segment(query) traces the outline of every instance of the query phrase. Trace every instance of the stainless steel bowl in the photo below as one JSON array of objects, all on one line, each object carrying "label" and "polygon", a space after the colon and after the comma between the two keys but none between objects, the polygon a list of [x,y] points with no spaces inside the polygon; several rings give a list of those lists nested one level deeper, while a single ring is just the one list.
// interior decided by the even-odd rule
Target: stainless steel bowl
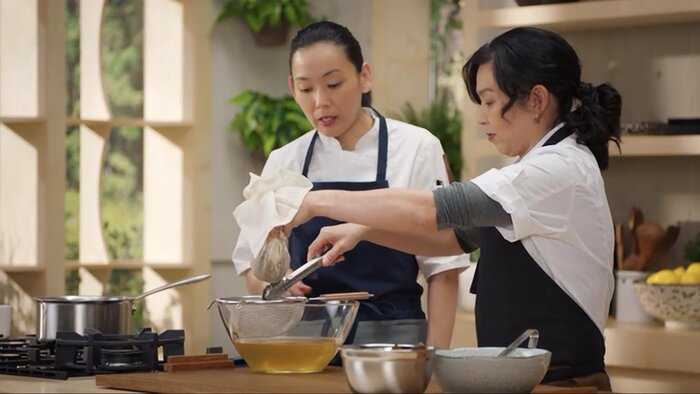
[{"label": "stainless steel bowl", "polygon": [[433,367],[434,348],[423,345],[379,344],[367,344],[365,345],[349,345],[341,347],[341,354],[344,369],[348,383],[353,391],[361,393],[421,393],[425,391],[431,379]]}]

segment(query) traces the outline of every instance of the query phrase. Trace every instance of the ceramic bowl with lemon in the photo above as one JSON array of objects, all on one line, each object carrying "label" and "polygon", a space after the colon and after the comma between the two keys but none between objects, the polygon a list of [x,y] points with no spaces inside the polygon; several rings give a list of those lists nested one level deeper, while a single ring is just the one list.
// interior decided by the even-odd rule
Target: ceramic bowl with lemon
[{"label": "ceramic bowl with lemon", "polygon": [[700,262],[695,262],[686,267],[679,267],[674,270],[667,269],[656,272],[647,277],[646,282],[635,283],[635,289],[644,310],[649,314],[665,322],[665,327],[677,329],[700,329]]}]

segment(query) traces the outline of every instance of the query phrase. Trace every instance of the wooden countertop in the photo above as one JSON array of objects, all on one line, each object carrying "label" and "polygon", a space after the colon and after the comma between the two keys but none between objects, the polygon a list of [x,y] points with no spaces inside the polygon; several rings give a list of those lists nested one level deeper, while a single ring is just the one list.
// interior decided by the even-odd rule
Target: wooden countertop
[{"label": "wooden countertop", "polygon": [[[244,366],[231,369],[211,369],[170,373],[163,372],[103,375],[97,376],[96,380],[97,386],[160,393],[341,393],[352,393],[341,367],[328,367],[322,373],[306,374],[283,374],[275,375],[254,373]],[[534,392],[541,393],[593,393],[592,388],[563,388],[539,385],[535,388]],[[442,393],[441,389],[433,377],[425,393]]]},{"label": "wooden countertop", "polygon": [[[613,367],[608,370],[611,377],[614,392],[639,392],[643,388],[650,392],[700,392],[700,378],[694,374],[673,373],[657,371],[625,369]],[[66,380],[56,380],[7,375],[0,375],[0,393],[98,393],[103,394],[132,393],[136,391],[126,391],[101,387],[96,386],[96,377],[73,378]],[[342,389],[349,390],[343,381]],[[301,375],[305,380],[309,375]],[[114,376],[128,376],[123,374]]]},{"label": "wooden countertop", "polygon": [[95,377],[85,377],[71,378],[67,380],[61,380],[37,378],[0,374],[0,393],[74,393],[78,394],[89,393],[115,393],[135,393],[132,391],[126,391],[111,389],[98,388],[95,383]]}]

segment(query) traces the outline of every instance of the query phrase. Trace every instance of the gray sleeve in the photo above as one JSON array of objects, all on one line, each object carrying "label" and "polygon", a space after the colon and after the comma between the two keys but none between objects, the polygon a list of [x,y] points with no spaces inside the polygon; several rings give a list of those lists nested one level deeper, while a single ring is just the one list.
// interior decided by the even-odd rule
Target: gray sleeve
[{"label": "gray sleeve", "polygon": [[475,184],[471,182],[455,182],[448,186],[436,189],[433,193],[436,207],[438,229],[466,227],[476,227],[503,226],[512,224],[511,216],[505,212],[500,204],[489,197]]},{"label": "gray sleeve", "polygon": [[466,253],[470,253],[477,249],[479,249],[480,245],[480,241],[479,232],[477,228],[473,227],[458,227],[453,230],[455,234],[457,240],[462,250]]}]

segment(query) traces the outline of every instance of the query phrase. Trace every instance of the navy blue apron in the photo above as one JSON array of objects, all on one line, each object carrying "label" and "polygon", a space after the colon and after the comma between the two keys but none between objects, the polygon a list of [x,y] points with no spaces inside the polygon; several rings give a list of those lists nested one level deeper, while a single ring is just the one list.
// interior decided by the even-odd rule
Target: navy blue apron
[{"label": "navy blue apron", "polygon": [[[472,293],[477,294],[475,312],[478,347],[505,347],[526,329],[535,328],[539,330],[540,338],[538,346],[552,352],[550,367],[543,382],[563,380],[605,371],[604,362],[605,345],[603,335],[587,314],[542,269],[529,254],[520,241],[512,243],[504,239],[495,227],[481,227],[479,232],[481,253],[471,288]],[[543,145],[554,145],[573,133],[566,125],[553,134]]]},{"label": "navy blue apron", "polygon": [[[321,267],[302,281],[313,289],[310,297],[326,293],[366,291],[375,295],[372,300],[361,302],[356,322],[346,342],[352,344],[358,321],[372,321],[410,319],[425,319],[420,300],[423,289],[417,282],[418,267],[415,256],[368,242],[362,241],[352,250],[345,253],[345,261],[330,267]],[[379,137],[376,181],[367,182],[313,182],[313,190],[338,190],[361,191],[388,188],[389,184],[386,178],[388,143],[388,132],[385,118],[375,110],[379,120]],[[296,269],[307,261],[308,246],[316,239],[322,227],[336,225],[342,222],[323,217],[317,217],[295,228],[289,238],[289,247],[292,268]],[[318,131],[313,137],[306,154],[302,175],[307,176],[313,153],[315,143],[318,138]],[[323,165],[334,165],[330,162]]]}]

